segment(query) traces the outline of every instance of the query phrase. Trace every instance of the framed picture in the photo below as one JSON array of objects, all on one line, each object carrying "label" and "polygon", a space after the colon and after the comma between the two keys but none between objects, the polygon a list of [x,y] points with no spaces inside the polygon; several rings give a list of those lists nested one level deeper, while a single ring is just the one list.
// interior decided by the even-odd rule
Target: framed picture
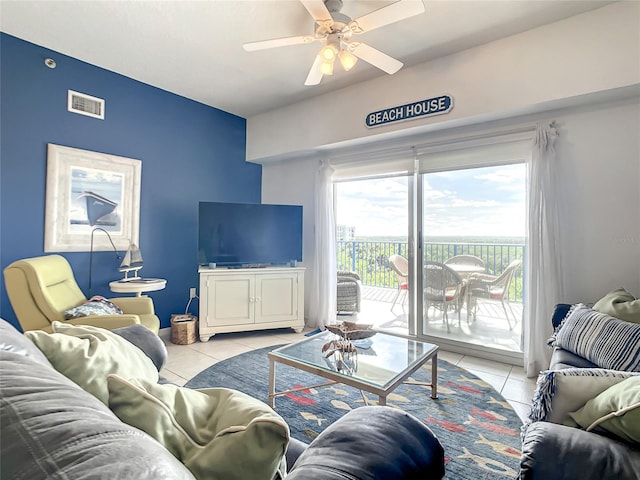
[{"label": "framed picture", "polygon": [[92,232],[97,228],[108,232],[108,236],[102,231],[95,231],[93,242],[93,251],[113,250],[109,236],[118,250],[127,250],[130,243],[138,244],[141,176],[141,160],[133,159],[52,144],[48,144],[47,157],[47,167],[44,252],[77,252],[90,250]]}]

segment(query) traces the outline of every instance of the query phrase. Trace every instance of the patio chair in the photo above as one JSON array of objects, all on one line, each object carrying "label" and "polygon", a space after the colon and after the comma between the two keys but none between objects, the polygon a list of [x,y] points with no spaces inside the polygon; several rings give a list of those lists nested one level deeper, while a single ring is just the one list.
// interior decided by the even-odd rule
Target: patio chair
[{"label": "patio chair", "polygon": [[361,279],[357,273],[349,271],[337,271],[337,287],[336,308],[337,312],[360,312],[361,306]]},{"label": "patio chair", "polygon": [[442,311],[443,317],[443,322],[446,323],[448,334],[450,331],[450,327],[448,319],[448,311],[452,310],[458,313],[459,327],[461,320],[461,308],[465,282],[459,274],[443,263],[428,261],[424,263],[424,277],[423,288],[425,317],[428,321],[428,314],[429,308],[433,306],[435,308]]},{"label": "patio chair", "polygon": [[507,306],[517,324],[517,316],[509,303],[509,293],[510,285],[517,269],[521,266],[522,260],[517,258],[509,264],[502,274],[498,276],[485,274],[474,274],[469,277],[467,288],[467,318],[468,320],[470,311],[475,321],[476,317],[478,300],[499,302],[501,303],[509,326],[509,330],[513,330],[507,309]]},{"label": "patio chair", "polygon": [[403,309],[409,287],[408,278],[409,274],[408,263],[407,259],[400,255],[394,254],[389,257],[389,265],[396,275],[398,285],[398,289],[391,308],[392,311],[401,296],[402,296],[402,303]]}]

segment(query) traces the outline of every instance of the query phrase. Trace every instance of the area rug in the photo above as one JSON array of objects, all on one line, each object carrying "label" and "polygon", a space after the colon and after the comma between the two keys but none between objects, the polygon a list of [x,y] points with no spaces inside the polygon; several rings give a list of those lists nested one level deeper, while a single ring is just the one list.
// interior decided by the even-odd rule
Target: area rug
[{"label": "area rug", "polygon": [[[387,398],[387,404],[410,413],[428,425],[445,448],[446,478],[451,480],[514,479],[519,469],[521,421],[509,404],[487,383],[460,367],[438,359],[438,399],[430,399],[430,387],[413,385],[401,385]],[[275,409],[288,423],[293,437],[309,443],[323,430],[347,412],[364,404],[359,390],[340,384],[314,389],[307,389],[276,398]],[[225,387],[235,389],[267,402],[268,398],[268,352],[276,347],[267,347],[242,354],[209,367],[189,381],[186,386],[192,388]],[[327,382],[323,378],[277,363],[276,392]],[[416,381],[431,382],[431,366],[429,362],[410,378]],[[376,404],[377,396],[365,393],[370,404]]]}]

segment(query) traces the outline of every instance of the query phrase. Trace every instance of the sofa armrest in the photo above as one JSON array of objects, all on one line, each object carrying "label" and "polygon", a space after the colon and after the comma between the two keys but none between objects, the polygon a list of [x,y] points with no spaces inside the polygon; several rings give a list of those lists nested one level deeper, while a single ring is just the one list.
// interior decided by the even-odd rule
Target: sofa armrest
[{"label": "sofa armrest", "polygon": [[75,318],[65,320],[61,323],[66,323],[74,325],[88,325],[111,330],[119,328],[125,327],[141,323],[137,315],[127,314],[122,314],[120,315],[94,315]]},{"label": "sofa armrest", "polygon": [[287,480],[366,480],[441,479],[444,474],[444,450],[437,438],[426,425],[411,415],[394,408],[377,406],[364,406],[351,411],[323,431],[300,455],[287,476]]},{"label": "sofa armrest", "polygon": [[555,347],[552,354],[548,370],[556,370],[568,368],[601,368],[584,358],[577,355],[572,352],[556,347]]},{"label": "sofa armrest", "polygon": [[522,445],[519,480],[574,480],[578,477],[582,480],[602,480],[606,479],[633,480],[640,478],[640,451],[625,443],[601,435],[562,425],[545,422],[535,422],[528,427]]},{"label": "sofa armrest", "polygon": [[50,362],[38,347],[24,335],[8,322],[5,320],[0,318],[0,351],[7,351],[17,353],[29,357],[35,361],[46,365],[51,366]]},{"label": "sofa armrest", "polygon": [[151,314],[155,313],[153,301],[150,297],[144,296],[140,297],[121,297],[111,298],[108,300],[116,305],[126,314],[134,314],[138,315]]}]

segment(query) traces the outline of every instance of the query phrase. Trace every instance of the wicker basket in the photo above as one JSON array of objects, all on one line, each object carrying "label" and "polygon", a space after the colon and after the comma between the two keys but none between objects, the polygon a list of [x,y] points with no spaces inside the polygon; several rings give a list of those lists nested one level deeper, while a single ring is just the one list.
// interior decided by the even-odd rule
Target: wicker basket
[{"label": "wicker basket", "polygon": [[194,343],[196,340],[197,326],[197,317],[189,314],[175,314],[171,316],[171,339],[172,343],[180,345],[186,345]]}]

